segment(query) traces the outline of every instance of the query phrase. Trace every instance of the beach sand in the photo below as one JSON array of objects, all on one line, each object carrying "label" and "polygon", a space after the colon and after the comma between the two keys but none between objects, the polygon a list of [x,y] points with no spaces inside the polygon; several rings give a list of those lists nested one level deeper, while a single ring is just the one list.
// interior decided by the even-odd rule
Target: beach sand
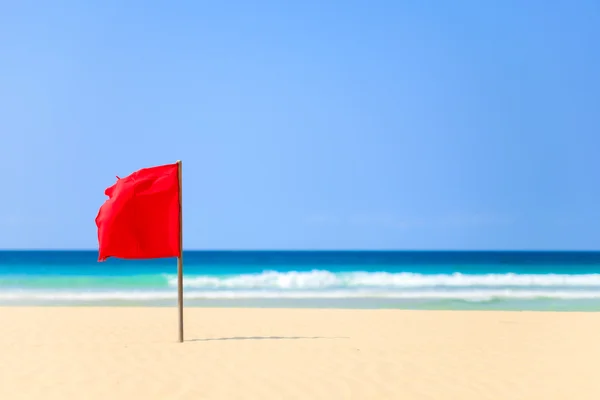
[{"label": "beach sand", "polygon": [[474,399],[600,399],[600,314],[592,313],[354,310],[250,309],[186,309],[186,343],[177,343],[177,313],[175,308],[15,308],[0,308],[1,334],[0,399],[12,400],[23,399],[278,399]]}]

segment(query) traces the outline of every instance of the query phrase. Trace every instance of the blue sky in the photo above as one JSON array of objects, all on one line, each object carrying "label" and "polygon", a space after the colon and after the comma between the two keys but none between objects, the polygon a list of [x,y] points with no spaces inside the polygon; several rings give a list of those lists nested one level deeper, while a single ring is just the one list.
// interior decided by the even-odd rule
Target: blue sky
[{"label": "blue sky", "polygon": [[0,6],[0,164],[3,174],[0,202],[0,248],[98,248],[94,220],[106,187],[138,168],[184,160],[184,247],[191,249],[600,249],[600,3],[596,1],[305,1],[286,4],[280,1],[163,2],[135,1],[3,2]]}]

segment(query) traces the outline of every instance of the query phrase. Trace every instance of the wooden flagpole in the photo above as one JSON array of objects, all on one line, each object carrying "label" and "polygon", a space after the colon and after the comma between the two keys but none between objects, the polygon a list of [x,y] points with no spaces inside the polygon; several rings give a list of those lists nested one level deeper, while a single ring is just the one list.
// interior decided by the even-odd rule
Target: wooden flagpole
[{"label": "wooden flagpole", "polygon": [[184,341],[183,316],[183,241],[182,218],[182,163],[179,159],[177,162],[178,167],[179,189],[179,226],[180,248],[180,253],[178,259],[178,310],[179,332],[179,341],[180,343]]}]

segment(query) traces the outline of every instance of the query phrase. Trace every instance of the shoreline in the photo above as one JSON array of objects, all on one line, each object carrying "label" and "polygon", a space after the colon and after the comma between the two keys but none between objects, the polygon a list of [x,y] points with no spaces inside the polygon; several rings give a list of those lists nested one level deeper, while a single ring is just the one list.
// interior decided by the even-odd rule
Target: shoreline
[{"label": "shoreline", "polygon": [[[300,306],[296,307],[280,306],[235,306],[227,305],[193,306],[185,305],[183,310],[276,310],[333,311],[384,311],[442,313],[539,313],[560,313],[571,314],[575,313],[588,314],[600,314],[600,310],[596,309],[590,310],[568,309],[503,309],[499,308],[495,309],[483,309],[479,308],[465,309],[456,309],[450,308],[446,309],[434,308],[397,308],[391,307],[387,308],[375,307],[324,307],[318,306],[312,307]],[[128,304],[124,305],[90,304],[65,304],[39,305],[17,304],[12,305],[0,304],[0,308],[11,309],[115,309],[147,309],[152,310],[177,309],[177,305],[147,305],[143,304],[137,305]]]},{"label": "shoreline", "polygon": [[[194,312],[235,311],[243,312],[246,311],[257,311],[278,312],[285,311],[293,312],[297,311],[310,312],[388,312],[411,313],[479,313],[486,314],[490,313],[521,314],[550,314],[554,313],[559,314],[598,314],[600,317],[600,311],[594,310],[553,310],[503,309],[461,309],[413,308],[379,308],[327,307],[298,307],[276,306],[262,307],[264,306],[232,306],[228,305],[218,306],[194,306],[184,305],[184,310],[190,310]],[[54,304],[48,305],[35,305],[19,304],[12,305],[0,304],[0,310],[10,310],[14,309],[29,310],[66,310],[70,309],[79,310],[83,309],[98,310],[126,310],[130,311],[141,310],[170,310],[177,311],[177,305],[170,304],[168,305],[133,305],[79,304],[75,305],[71,304],[59,305]]]},{"label": "shoreline", "polygon": [[[437,311],[504,312],[534,312],[595,313],[600,312],[600,300],[558,300],[552,301],[547,299],[479,302],[453,301],[396,301],[388,299],[357,298],[353,299],[212,299],[192,300],[184,298],[184,308],[189,309],[207,310],[214,309],[233,309],[296,310],[300,309],[315,310],[369,310],[424,311],[433,312]],[[139,309],[150,308],[165,309],[177,307],[176,300],[150,301],[145,300],[139,301],[106,300],[96,301],[80,300],[76,301],[49,301],[41,300],[37,301],[0,301],[0,308],[97,308],[132,308]]]}]

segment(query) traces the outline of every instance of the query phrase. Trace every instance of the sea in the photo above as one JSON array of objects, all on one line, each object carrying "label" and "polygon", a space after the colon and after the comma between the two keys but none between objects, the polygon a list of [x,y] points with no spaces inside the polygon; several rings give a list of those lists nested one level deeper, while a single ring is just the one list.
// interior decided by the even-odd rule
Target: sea
[{"label": "sea", "polygon": [[[481,310],[600,311],[600,252],[540,252],[398,251],[186,251],[184,255],[184,307],[268,307]],[[177,305],[177,259],[131,260],[112,259],[99,263],[97,251],[0,251],[0,306],[151,306],[168,307]]]}]

